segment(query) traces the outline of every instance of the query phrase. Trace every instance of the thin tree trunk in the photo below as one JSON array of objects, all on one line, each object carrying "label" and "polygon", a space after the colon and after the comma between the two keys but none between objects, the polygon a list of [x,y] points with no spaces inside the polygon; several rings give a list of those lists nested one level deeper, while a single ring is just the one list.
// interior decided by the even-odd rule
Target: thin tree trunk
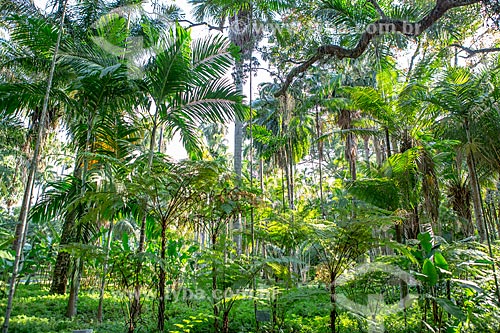
[{"label": "thin tree trunk", "polygon": [[364,150],[364,158],[367,169],[370,170],[370,153],[369,142],[369,138],[368,136],[364,136],[363,138]]},{"label": "thin tree trunk", "polygon": [[390,158],[392,154],[391,151],[391,146],[390,135],[388,127],[385,127],[384,130],[385,134],[385,138],[387,154],[387,158]]},{"label": "thin tree trunk", "polygon": [[108,270],[109,253],[110,249],[112,236],[113,232],[113,221],[110,221],[110,224],[107,236],[104,263],[103,267],[103,271],[100,284],[100,291],[98,309],[97,316],[97,320],[100,324],[103,319],[103,306],[104,296],[106,281],[106,277]]},{"label": "thin tree trunk", "polygon": [[[38,163],[38,158],[40,153],[42,140],[44,135],[44,125],[46,120],[49,100],[55,69],[56,60],[61,42],[63,31],[64,20],[66,12],[67,0],[63,4],[62,12],[57,40],[55,46],[50,69],[40,120],[41,127],[39,126],[37,138],[24,193],[21,208],[21,213],[19,219],[21,225],[19,234],[24,236],[28,228],[28,216]],[[9,323],[10,319],[18,272],[23,251],[23,243],[18,239],[15,250],[15,257],[13,265],[11,278],[9,286],[9,293],[2,331],[4,333],[8,333]]]},{"label": "thin tree trunk", "polygon": [[[128,328],[128,333],[132,333],[134,332],[137,319],[140,314],[141,310],[140,298],[141,290],[140,273],[142,269],[142,263],[139,259],[135,273],[135,278],[134,291],[132,303],[130,306],[130,314]],[[153,162],[156,136],[158,125],[159,114],[158,105],[155,105],[155,113],[153,119],[153,125],[150,140],[149,147],[148,170],[151,169]],[[145,249],[145,236],[147,213],[146,203],[144,201],[144,211],[140,227],[139,243],[137,251],[138,254],[143,253]],[[158,145],[162,145],[160,141]]]},{"label": "thin tree trunk", "polygon": [[261,157],[259,160],[259,184],[262,195],[264,192],[264,167],[263,160]]},{"label": "thin tree trunk", "polygon": [[[214,324],[214,332],[216,333],[218,332],[219,316],[219,309],[217,303],[218,303],[217,292],[217,268],[215,262],[212,262],[212,300],[213,304]],[[212,248],[215,252],[216,246],[216,242],[217,238],[215,234],[211,235]]]},{"label": "thin tree trunk", "polygon": [[281,185],[282,197],[283,211],[285,211],[287,206],[286,204],[285,195],[285,181],[284,170],[285,169],[281,168]]},{"label": "thin tree trunk", "polygon": [[290,180],[289,178],[290,184],[290,190],[289,188],[290,194],[290,209],[294,209],[295,190],[294,181],[294,167],[293,154],[292,143],[290,139],[289,142],[289,160],[288,158],[289,166],[289,170],[290,168],[289,174]]},{"label": "thin tree trunk", "polygon": [[[243,132],[243,123],[236,115],[235,119],[234,130],[234,170],[236,177],[237,181],[241,181],[242,173],[242,154]],[[234,234],[233,239],[235,243],[237,254],[240,255],[242,254],[242,238],[241,234],[242,226],[242,217],[239,213],[233,221],[233,230]],[[237,91],[243,93],[243,59],[235,62],[235,83]]]},{"label": "thin tree trunk", "polygon": [[[54,266],[53,275],[50,291],[51,294],[55,294],[64,295],[66,292],[68,277],[68,271],[70,266],[70,262],[71,256],[69,252],[63,251],[59,251],[57,255],[56,261]],[[64,246],[70,244],[74,239],[74,234],[73,229],[75,222],[76,216],[76,212],[73,211],[66,215],[65,218],[61,235],[60,246]],[[75,174],[79,172],[79,170],[75,170]]]},{"label": "thin tree trunk", "polygon": [[336,305],[336,291],[335,280],[332,280],[330,284],[330,299],[331,303],[330,320],[330,325],[331,333],[336,333],[337,310]]},{"label": "thin tree trunk", "polygon": [[376,158],[376,162],[378,166],[382,165],[382,164],[384,160],[383,154],[383,150],[381,146],[379,138],[378,138],[375,136],[374,135],[372,139],[373,141],[373,145]]},{"label": "thin tree trunk", "polygon": [[291,207],[289,208],[293,209],[293,204],[291,195],[290,172],[289,164],[288,159],[289,158],[287,152],[285,152],[285,163],[284,167],[286,184],[287,195],[288,207]]},{"label": "thin tree trunk", "polygon": [[163,266],[166,255],[166,231],[167,225],[166,221],[162,221],[161,230],[161,244],[160,257],[162,262],[159,266],[160,271],[158,283],[159,283],[158,317],[158,325],[157,325],[159,332],[164,333],[165,315],[165,292],[166,274],[164,266]]},{"label": "thin tree trunk", "polygon": [[321,139],[322,133],[321,129],[321,125],[318,106],[316,106],[316,111],[315,115],[316,121],[316,138],[317,142],[318,160],[319,181],[320,199],[320,203],[321,211],[323,219],[326,217],[324,205],[323,188],[323,175],[322,171],[323,151],[323,144]]},{"label": "thin tree trunk", "polygon": [[[51,288],[51,293],[62,294],[66,294],[67,276],[70,264],[70,259],[71,255],[65,251],[59,250],[54,270],[54,276]],[[76,159],[74,176],[80,178],[82,183],[80,189],[82,197],[85,192],[85,185],[88,168],[88,159],[87,155],[90,151],[93,117],[91,114],[88,119],[84,161],[83,168],[80,168],[78,159]],[[66,216],[61,236],[60,246],[69,244],[74,241],[76,241],[76,237],[74,229],[76,218],[76,213],[73,212]]]},{"label": "thin tree trunk", "polygon": [[224,333],[228,333],[229,331],[229,311],[224,311],[223,316],[223,325],[222,332]]},{"label": "thin tree trunk", "polygon": [[73,277],[71,283],[70,293],[67,310],[66,317],[71,318],[77,314],[77,309],[78,297],[83,269],[84,263],[82,258],[75,259],[75,268],[73,273]]},{"label": "thin tree trunk", "polygon": [[468,120],[465,120],[464,125],[466,133],[468,145],[469,145],[466,159],[469,175],[471,189],[476,223],[478,230],[480,241],[483,242],[486,240],[486,235],[484,222],[484,218],[482,206],[481,191],[477,175],[474,159],[473,152],[469,149],[471,149],[472,141],[470,133],[469,124]]}]

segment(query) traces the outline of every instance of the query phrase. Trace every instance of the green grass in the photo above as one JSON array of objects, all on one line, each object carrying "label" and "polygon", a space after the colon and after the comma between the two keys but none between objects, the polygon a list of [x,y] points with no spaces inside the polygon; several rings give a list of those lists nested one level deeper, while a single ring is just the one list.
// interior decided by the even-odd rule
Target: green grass
[{"label": "green grass", "polygon": [[[36,285],[20,285],[17,291],[10,324],[10,333],[62,332],[70,333],[74,330],[90,328],[96,333],[125,333],[125,298],[118,293],[106,293],[104,307],[104,322],[98,324],[96,320],[99,293],[83,291],[79,297],[78,306],[78,314],[71,320],[65,317],[68,296],[50,295],[47,289]],[[329,314],[330,310],[329,295],[324,289],[315,287],[301,287],[283,291],[279,294],[277,310],[278,324],[275,328],[275,332],[292,333],[329,333]],[[197,300],[189,302],[182,301],[167,303],[166,316],[166,332],[208,333],[213,331],[213,320],[211,304],[206,300]],[[235,333],[256,332],[253,300],[247,299],[236,302],[230,314],[230,332]],[[339,333],[367,332],[368,325],[365,319],[340,309]],[[143,305],[144,313],[137,332],[155,332],[156,322],[155,315],[156,300],[152,297],[144,297],[145,301]],[[392,332],[411,332],[419,325],[415,313],[408,311],[410,327],[405,328],[401,313],[386,318],[385,325]],[[258,310],[271,310],[269,300],[261,299],[258,304]],[[270,323],[260,323],[260,332],[271,332]],[[0,301],[0,312],[5,313],[6,299],[4,296]]]},{"label": "green grass", "polygon": [[[98,299],[98,294],[84,292],[79,296],[78,305],[78,314],[71,320],[65,317],[68,296],[62,295],[49,295],[48,290],[37,285],[20,285],[16,292],[12,314],[10,321],[9,333],[23,333],[44,332],[48,333],[59,332],[72,332],[73,330],[91,328],[96,332],[107,332],[111,333],[124,331],[123,314],[120,305],[120,300],[107,294],[105,300],[104,322],[100,324],[96,322]],[[7,299],[3,297],[0,301],[0,312],[5,313]],[[4,320],[2,315],[0,322]]]}]

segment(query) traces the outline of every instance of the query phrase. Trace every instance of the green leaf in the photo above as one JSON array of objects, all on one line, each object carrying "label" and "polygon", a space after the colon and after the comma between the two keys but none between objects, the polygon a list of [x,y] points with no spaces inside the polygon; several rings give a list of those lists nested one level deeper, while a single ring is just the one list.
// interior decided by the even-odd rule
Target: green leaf
[{"label": "green leaf", "polygon": [[222,210],[227,214],[230,214],[233,210],[234,206],[229,203],[223,203],[221,206]]},{"label": "green leaf", "polygon": [[5,250],[0,250],[0,259],[13,260],[14,260],[14,257],[9,251]]},{"label": "green leaf", "polygon": [[464,321],[468,318],[466,316],[459,307],[449,300],[445,298],[437,298],[436,301],[445,311],[458,319],[462,321]]},{"label": "green leaf", "polygon": [[438,276],[437,271],[434,265],[429,259],[425,259],[424,262],[422,269],[422,273],[426,275],[427,277],[427,283],[432,286],[436,284],[438,279]]},{"label": "green leaf", "polygon": [[426,253],[427,254],[429,254],[431,252],[432,248],[432,240],[430,235],[427,231],[426,233],[420,233],[417,237],[422,247]]},{"label": "green leaf", "polygon": [[434,255],[434,262],[435,266],[441,268],[445,270],[449,270],[449,266],[443,255],[440,252],[436,252]]},{"label": "green leaf", "polygon": [[479,293],[482,294],[484,293],[484,290],[476,283],[472,281],[463,280],[457,279],[451,279],[451,281],[456,283],[463,288],[466,288],[474,290]]},{"label": "green leaf", "polygon": [[171,240],[168,245],[167,253],[169,257],[173,257],[177,255],[177,242]]},{"label": "green leaf", "polygon": [[127,233],[125,231],[122,235],[122,243],[123,249],[127,252],[131,251],[130,250],[129,241],[129,237]]}]

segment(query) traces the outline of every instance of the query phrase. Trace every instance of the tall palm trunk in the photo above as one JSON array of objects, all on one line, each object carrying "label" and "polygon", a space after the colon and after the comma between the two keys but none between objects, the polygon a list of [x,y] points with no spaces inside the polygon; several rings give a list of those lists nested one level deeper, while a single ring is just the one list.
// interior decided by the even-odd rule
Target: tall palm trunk
[{"label": "tall palm trunk", "polygon": [[[20,235],[25,235],[28,225],[28,216],[34,182],[38,164],[38,160],[41,148],[41,145],[44,133],[44,126],[39,126],[37,138],[24,193],[21,207],[20,224]],[[61,42],[63,30],[64,20],[66,12],[67,0],[63,4],[58,35],[51,63],[51,66],[47,82],[47,86],[42,109],[40,124],[45,124],[47,113],[49,100],[55,69],[56,60]],[[4,322],[2,328],[2,333],[7,333],[8,330],[16,284],[17,276],[23,250],[23,242],[18,240],[16,244],[15,256],[9,288],[9,292]]]},{"label": "tall palm trunk", "polygon": [[357,161],[357,145],[356,140],[353,133],[351,132],[347,134],[346,143],[346,158],[348,159],[350,175],[351,176],[351,180],[354,181],[357,179],[357,169],[356,165]]},{"label": "tall palm trunk", "polygon": [[[49,116],[49,110],[47,110],[47,114],[45,117],[45,123],[41,123],[40,114],[41,116],[40,107],[35,107],[30,118],[29,129],[22,150],[25,156],[25,160],[19,159],[16,165],[16,172],[14,173],[14,179],[20,172],[20,177],[23,183],[27,181],[29,172],[29,163],[26,162],[33,160],[33,152],[32,148],[33,144],[36,144],[37,135],[40,127],[46,126],[45,125]],[[25,243],[25,237],[26,231],[23,235],[22,227],[22,223],[17,223],[15,231],[15,236],[12,248],[15,252],[17,242],[22,240],[22,247]],[[19,216],[23,216],[27,212],[24,210],[29,209],[31,204],[26,205],[22,204]],[[45,131],[39,146],[43,146],[47,136]],[[40,154],[38,157],[38,164],[41,160]],[[14,183],[15,178],[12,182]]]},{"label": "tall palm trunk", "polygon": [[[165,316],[165,293],[166,273],[164,268],[160,264],[159,285],[159,289],[158,312],[158,324],[157,322],[158,331],[162,333],[164,332]],[[167,221],[163,220],[161,223],[162,228],[161,229],[161,244],[160,257],[163,262],[166,257],[166,235]]]},{"label": "tall palm trunk", "polygon": [[316,106],[315,121],[316,119],[316,138],[317,142],[318,160],[319,181],[320,199],[320,204],[322,216],[324,219],[325,217],[324,201],[323,192],[323,176],[322,171],[323,149],[323,144],[321,140],[321,135],[322,135],[320,119],[318,106]]},{"label": "tall palm trunk", "polygon": [[[130,315],[128,327],[128,332],[133,333],[135,329],[137,319],[141,310],[140,298],[141,290],[141,285],[139,276],[142,269],[142,263],[139,259],[135,273],[135,278],[133,299],[130,308]],[[155,102],[155,113],[153,119],[153,125],[149,145],[148,170],[150,170],[152,166],[154,154],[156,137],[157,129],[158,129],[159,113],[158,104]],[[137,253],[143,253],[145,249],[145,243],[146,221],[147,218],[146,207],[144,207],[144,214],[141,220],[139,241]],[[159,146],[161,146],[161,142],[159,142]]]},{"label": "tall palm trunk", "polygon": [[288,171],[287,176],[288,174],[287,181],[288,189],[289,201],[289,205],[291,209],[294,209],[295,190],[294,187],[294,170],[293,151],[292,142],[290,138],[289,137],[287,148],[287,167]]},{"label": "tall palm trunk", "polygon": [[467,156],[467,164],[469,175],[473,206],[474,208],[474,214],[478,231],[479,236],[481,241],[486,240],[486,235],[485,231],[483,214],[481,202],[481,195],[475,165],[471,151]]},{"label": "tall palm trunk", "polygon": [[[243,123],[236,115],[235,119],[234,136],[234,170],[237,180],[241,180],[242,174],[242,153],[243,131]],[[242,217],[239,213],[235,218],[233,222],[233,232],[235,232],[233,239],[236,245],[236,250],[238,254],[242,254],[242,238],[241,234],[242,222]],[[235,65],[235,74],[236,88],[241,94],[243,91],[243,64],[242,60],[238,60]]]},{"label": "tall palm trunk", "polygon": [[[68,277],[68,273],[70,266],[71,256],[68,252],[59,250],[54,267],[53,276],[50,293],[64,295],[66,292]],[[77,157],[75,160],[75,167],[74,176],[81,179],[81,195],[83,196],[85,189],[85,182],[88,169],[88,158],[87,156],[90,151],[93,123],[94,119],[92,115],[90,115],[87,124],[87,131],[84,154],[85,152],[83,167],[83,169]],[[61,235],[60,246],[64,246],[76,241],[76,237],[74,228],[77,216],[75,211],[66,214]],[[67,311],[68,314],[75,311]],[[78,286],[72,283],[73,287]],[[70,291],[74,294],[74,289]],[[70,305],[71,301],[67,304]]]},{"label": "tall palm trunk", "polygon": [[[68,271],[70,266],[70,262],[71,256],[69,252],[63,251],[59,251],[56,260],[54,267],[51,286],[50,291],[51,294],[57,294],[64,295],[66,291],[68,276]],[[73,227],[75,223],[76,217],[76,210],[66,215],[65,218],[61,234],[60,245],[66,245],[72,242],[74,238]],[[78,168],[74,173],[80,172]]]},{"label": "tall palm trunk", "polygon": [[110,251],[111,243],[113,232],[113,227],[114,225],[112,220],[110,223],[107,235],[105,253],[102,276],[101,277],[100,288],[99,301],[97,315],[97,320],[100,324],[103,319],[103,310],[104,294],[106,282],[106,277],[108,270],[109,253]]},{"label": "tall palm trunk", "polygon": [[[82,258],[78,258],[75,262],[75,266],[73,275],[71,280],[70,289],[70,294],[68,302],[67,317],[71,318],[77,313],[77,309],[78,295],[80,286],[80,282],[83,271],[83,267],[84,263]],[[88,154],[93,151],[92,134],[94,120],[94,116],[91,114],[88,119],[87,130],[86,142],[85,147],[85,154],[83,162],[83,170],[81,178],[81,196],[84,197],[86,190],[86,183],[87,175],[89,168],[89,163]],[[71,225],[72,230],[75,225]],[[73,233],[71,230],[70,232],[72,235]],[[74,223],[74,219],[72,222]],[[77,240],[76,238],[73,240]]]},{"label": "tall palm trunk", "polygon": [[78,293],[79,295],[80,284],[84,265],[83,258],[76,258],[74,261],[74,267],[71,279],[70,288],[70,292],[67,309],[66,316],[69,318],[73,318],[77,313]]},{"label": "tall palm trunk", "polygon": [[481,191],[477,175],[473,152],[471,151],[472,147],[472,140],[470,132],[469,120],[466,118],[464,121],[464,126],[467,138],[468,147],[467,156],[466,160],[469,174],[472,197],[473,201],[474,211],[479,237],[482,242],[486,240],[486,232],[485,228],[483,211],[482,206]]}]

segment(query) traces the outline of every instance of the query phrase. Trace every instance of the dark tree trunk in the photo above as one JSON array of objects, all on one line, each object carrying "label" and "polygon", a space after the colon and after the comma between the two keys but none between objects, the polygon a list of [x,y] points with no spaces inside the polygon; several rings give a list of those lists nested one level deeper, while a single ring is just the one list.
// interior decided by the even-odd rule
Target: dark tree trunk
[{"label": "dark tree trunk", "polygon": [[[66,293],[67,284],[68,278],[68,273],[70,266],[71,257],[70,253],[63,251],[59,251],[56,260],[54,267],[52,281],[50,289],[50,294],[58,294],[62,295]],[[60,246],[64,246],[69,244],[74,241],[75,241],[74,228],[76,217],[76,212],[74,211],[66,215],[63,226],[63,228],[61,235]]]},{"label": "dark tree trunk", "polygon": [[84,264],[82,258],[77,258],[74,263],[74,268],[71,281],[70,295],[69,297],[67,311],[66,316],[69,318],[73,318],[77,313],[77,309],[78,297],[80,286],[83,269]]},{"label": "dark tree trunk", "polygon": [[106,278],[108,270],[109,253],[111,245],[111,241],[113,232],[113,223],[114,222],[110,221],[109,226],[106,243],[105,254],[105,259],[103,267],[103,271],[101,279],[100,288],[100,292],[98,308],[97,315],[97,320],[100,324],[103,319],[103,309],[104,295],[106,283]]},{"label": "dark tree trunk", "polygon": [[473,205],[474,207],[474,213],[477,227],[479,236],[481,241],[486,241],[486,236],[482,206],[482,202],[480,188],[477,176],[475,165],[473,158],[472,152],[469,152],[467,156],[467,163],[469,174]]},{"label": "dark tree trunk", "polygon": [[[212,300],[213,304],[214,324],[214,333],[217,333],[219,330],[219,309],[217,305],[218,301],[217,296],[217,270],[215,262],[212,262]],[[216,245],[217,237],[214,233],[211,237],[212,245],[212,249],[215,250]]]},{"label": "dark tree trunk", "polygon": [[[141,287],[140,274],[142,270],[142,263],[140,258],[137,263],[137,267],[135,273],[135,279],[133,298],[131,304],[130,303],[129,325],[128,329],[129,333],[133,333],[135,329],[136,323],[141,312],[141,302],[140,304]],[[158,128],[159,111],[157,106],[155,106],[155,111],[149,146],[148,170],[152,165],[154,156],[156,136]],[[147,205],[144,201],[144,215],[141,220],[140,228],[139,243],[137,253],[140,254],[144,252],[146,238],[145,234],[147,215]],[[160,141],[159,145],[161,145]]]},{"label": "dark tree trunk", "polygon": [[337,310],[336,305],[336,291],[335,280],[331,280],[330,285],[330,298],[332,309],[331,307],[330,316],[330,325],[331,333],[336,333]]},{"label": "dark tree trunk", "polygon": [[229,333],[229,311],[224,311],[223,316],[223,323],[222,332],[225,333]]},{"label": "dark tree trunk", "polygon": [[159,268],[160,272],[159,273],[159,284],[158,288],[159,292],[158,315],[158,328],[159,332],[164,333],[165,315],[165,292],[166,274],[165,269],[163,266],[166,254],[166,230],[167,226],[166,221],[162,221],[161,238],[161,244],[160,257],[162,261]]},{"label": "dark tree trunk", "polygon": [[474,225],[472,220],[471,201],[471,192],[470,187],[465,184],[454,184],[448,188],[448,198],[451,202],[452,208],[458,216],[462,221],[462,228],[463,236],[468,237],[473,236],[474,232]]},{"label": "dark tree trunk", "polygon": [[355,181],[357,177],[356,163],[357,159],[357,147],[356,140],[353,133],[349,132],[347,136],[346,145],[346,156],[348,160],[349,164],[349,169],[352,182],[353,181]]}]

